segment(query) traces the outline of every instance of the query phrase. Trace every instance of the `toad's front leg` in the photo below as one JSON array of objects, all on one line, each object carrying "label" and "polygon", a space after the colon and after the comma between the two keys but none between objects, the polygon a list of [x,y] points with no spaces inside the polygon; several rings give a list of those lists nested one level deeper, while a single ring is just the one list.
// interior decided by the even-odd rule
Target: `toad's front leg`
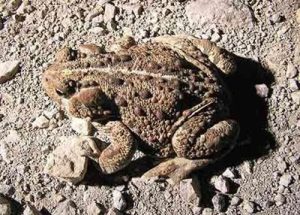
[{"label": "toad's front leg", "polygon": [[110,145],[101,152],[99,159],[99,164],[103,173],[108,174],[116,172],[127,166],[131,161],[136,150],[136,140],[133,134],[122,122],[118,121],[113,121],[106,124],[105,128],[108,132],[108,134],[110,141]]}]

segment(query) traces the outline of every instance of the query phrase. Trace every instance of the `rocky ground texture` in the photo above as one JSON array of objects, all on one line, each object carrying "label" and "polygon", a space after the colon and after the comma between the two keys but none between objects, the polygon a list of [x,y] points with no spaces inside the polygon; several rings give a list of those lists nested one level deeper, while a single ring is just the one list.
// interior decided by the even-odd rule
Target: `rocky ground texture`
[{"label": "rocky ground texture", "polygon": [[[107,0],[54,0],[50,1],[26,0],[0,0],[0,194],[0,214],[148,214],[223,214],[300,214],[300,84],[300,45],[299,36],[300,16],[300,0],[161,0],[140,1],[136,0],[111,1]],[[70,120],[63,115],[41,89],[41,76],[46,67],[51,63],[57,50],[63,46],[75,47],[83,43],[94,43],[105,46],[123,35],[132,35],[139,41],[144,41],[151,37],[167,34],[182,34],[184,33],[211,40],[241,57],[239,62],[242,75],[238,78],[229,80],[235,101],[235,116],[241,120],[242,132],[237,147],[231,154],[214,165],[194,174],[174,187],[161,180],[144,180],[139,177],[142,173],[133,167],[127,168],[119,174],[108,178],[97,173],[88,175],[80,184],[74,185],[58,180],[44,173],[44,168],[47,157],[56,147],[69,140],[69,136],[77,136],[78,127],[71,126]],[[97,168],[90,164],[88,172],[98,172]],[[251,96],[254,91],[258,98]]]}]

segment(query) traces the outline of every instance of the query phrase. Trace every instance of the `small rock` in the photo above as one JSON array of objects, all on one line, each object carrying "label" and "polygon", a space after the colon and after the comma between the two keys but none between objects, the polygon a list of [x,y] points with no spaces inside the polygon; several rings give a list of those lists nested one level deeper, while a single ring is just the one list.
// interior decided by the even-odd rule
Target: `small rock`
[{"label": "small rock", "polygon": [[290,87],[291,91],[295,91],[299,90],[299,86],[298,82],[294,79],[289,79],[289,89]]},{"label": "small rock", "polygon": [[282,194],[277,194],[274,199],[276,205],[278,206],[283,205],[286,201],[285,195],[284,197]]},{"label": "small rock", "polygon": [[244,169],[246,173],[251,174],[252,174],[253,170],[253,163],[249,161],[245,161],[243,165],[243,169]]},{"label": "small rock", "polygon": [[296,68],[293,64],[289,62],[287,66],[287,69],[286,74],[287,78],[294,78],[296,77],[298,72]]},{"label": "small rock", "polygon": [[15,60],[16,61],[8,61],[0,63],[0,84],[5,83],[7,81],[12,79],[18,71],[19,70],[19,66],[20,62]]},{"label": "small rock", "polygon": [[87,170],[87,166],[88,162],[87,158],[84,154],[82,146],[78,140],[72,140],[69,142],[65,142],[59,146],[48,156],[46,165],[44,171],[52,176],[62,178],[62,179],[75,184],[82,180]]},{"label": "small rock", "polygon": [[280,161],[277,166],[279,171],[282,172],[284,172],[286,170],[287,166],[286,162],[284,161]]},{"label": "small rock", "polygon": [[291,184],[292,180],[292,176],[288,174],[283,174],[285,175],[282,175],[280,179],[279,184],[284,186],[287,187]]},{"label": "small rock", "polygon": [[298,10],[297,8],[296,15],[296,19],[299,24],[300,24],[300,7]]},{"label": "small rock", "polygon": [[293,92],[292,91],[291,96],[292,100],[297,104],[300,104],[300,90],[297,91]]},{"label": "small rock", "polygon": [[201,192],[200,183],[197,177],[195,176],[191,177],[193,178],[182,180],[179,185],[180,190],[180,194],[181,198],[185,200],[187,203],[192,204],[195,206],[197,206],[200,204],[201,200]]},{"label": "small rock", "polygon": [[0,214],[3,215],[10,215],[11,213],[11,206],[9,200],[8,200],[2,196],[0,194]]},{"label": "small rock", "polygon": [[217,177],[214,183],[215,188],[221,192],[224,193],[229,193],[230,191],[230,184],[228,179],[222,176],[218,176],[220,177]]},{"label": "small rock", "polygon": [[125,199],[121,192],[117,190],[114,190],[113,193],[113,207],[119,210],[119,211],[123,211],[126,208],[127,204]]},{"label": "small rock", "polygon": [[90,215],[99,215],[103,213],[103,211],[100,206],[99,204],[94,201],[87,207],[87,214]]},{"label": "small rock", "polygon": [[41,214],[33,205],[27,204],[25,210],[23,211],[23,215],[41,215]]},{"label": "small rock", "polygon": [[224,195],[220,194],[216,194],[212,199],[212,203],[215,211],[216,210],[217,212],[221,212],[225,211],[226,207],[226,197]]},{"label": "small rock", "polygon": [[49,119],[42,115],[38,117],[37,117],[33,123],[32,124],[33,128],[48,128],[49,126]]},{"label": "small rock", "polygon": [[224,176],[228,178],[229,178],[233,179],[237,177],[236,174],[236,172],[233,168],[233,170],[229,168],[228,168],[221,174]]},{"label": "small rock", "polygon": [[106,30],[102,27],[94,27],[92,28],[88,31],[94,34],[98,34],[96,35],[102,36],[106,34]]},{"label": "small rock", "polygon": [[212,34],[214,35],[211,36],[211,41],[214,42],[219,42],[221,40],[221,36],[217,33],[216,32]]},{"label": "small rock", "polygon": [[232,206],[236,206],[240,204],[242,200],[243,199],[238,198],[240,197],[234,196],[231,200],[231,204]]},{"label": "small rock", "polygon": [[259,97],[263,98],[267,98],[269,93],[269,88],[264,84],[257,84],[256,86],[255,84],[256,93]]},{"label": "small rock", "polygon": [[202,215],[213,215],[213,209],[209,208],[204,208],[202,212]]},{"label": "small rock", "polygon": [[92,130],[92,125],[90,120],[86,119],[77,118],[73,117],[71,123],[71,128],[76,132],[79,134],[87,136],[91,134]]},{"label": "small rock", "polygon": [[116,15],[117,9],[113,4],[108,3],[106,4],[105,5],[104,20],[104,22],[107,22],[113,19],[114,19],[115,15]]},{"label": "small rock", "polygon": [[246,212],[251,214],[255,212],[255,204],[253,202],[249,201],[244,201],[243,206],[243,208]]},{"label": "small rock", "polygon": [[64,215],[62,214],[69,215],[74,215],[78,214],[76,212],[76,206],[74,202],[70,200],[66,200],[68,201],[65,201],[59,204],[55,209],[53,213],[53,215]]},{"label": "small rock", "polygon": [[200,215],[202,210],[202,208],[197,206],[196,206],[192,208],[192,211],[194,215]]},{"label": "small rock", "polygon": [[123,213],[122,213],[118,210],[115,208],[110,208],[108,211],[107,215],[123,215]]}]

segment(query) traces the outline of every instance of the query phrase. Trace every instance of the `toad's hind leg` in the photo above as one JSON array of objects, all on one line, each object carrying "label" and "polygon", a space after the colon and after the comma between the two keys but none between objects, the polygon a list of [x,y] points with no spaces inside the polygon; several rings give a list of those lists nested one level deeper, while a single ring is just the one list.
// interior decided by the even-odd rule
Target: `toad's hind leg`
[{"label": "toad's hind leg", "polygon": [[114,121],[107,123],[106,127],[109,139],[110,139],[110,145],[101,152],[99,159],[99,164],[104,174],[110,174],[116,172],[121,169],[125,167],[130,163],[133,156],[136,150],[136,141],[134,136],[130,130],[121,122],[117,121]]},{"label": "toad's hind leg", "polygon": [[227,120],[221,121],[206,129],[205,122],[202,116],[194,116],[184,123],[175,133],[172,139],[172,145],[178,157],[167,161],[160,164],[144,174],[144,177],[151,177],[158,176],[169,177],[168,181],[174,185],[184,178],[188,176],[191,172],[202,168],[226,155],[233,147],[239,132],[239,126],[234,120]]},{"label": "toad's hind leg", "polygon": [[164,44],[180,54],[188,61],[198,66],[200,69],[205,70],[201,64],[206,62],[201,62],[201,58],[197,54],[197,50],[199,50],[208,57],[209,61],[219,68],[220,71],[227,75],[234,73],[236,70],[236,64],[234,55],[224,49],[220,48],[214,43],[208,40],[196,38],[191,36],[185,35],[181,35],[171,36],[167,35],[165,36],[161,36],[153,39],[154,41],[163,43]]}]

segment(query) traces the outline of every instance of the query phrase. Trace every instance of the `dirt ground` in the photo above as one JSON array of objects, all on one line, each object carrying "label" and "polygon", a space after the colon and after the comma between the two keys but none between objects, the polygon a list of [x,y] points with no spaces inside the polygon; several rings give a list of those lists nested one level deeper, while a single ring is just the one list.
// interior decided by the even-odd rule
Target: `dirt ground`
[{"label": "dirt ground", "polygon": [[[0,0],[0,62],[15,60],[20,61],[20,69],[14,78],[0,85],[0,193],[8,200],[12,208],[12,214],[28,213],[27,205],[32,205],[42,214],[211,214],[300,214],[300,90],[300,50],[299,36],[300,17],[300,0],[195,0],[150,0],[146,1],[130,0],[117,1],[101,0],[54,0],[50,1]],[[72,130],[69,119],[61,116],[56,105],[46,95],[41,86],[41,77],[47,66],[53,62],[55,54],[62,46],[76,47],[84,43],[93,43],[105,46],[124,35],[133,35],[139,43],[149,38],[166,34],[187,34],[211,40],[237,55],[238,72],[235,76],[228,79],[234,102],[232,112],[241,125],[241,134],[236,148],[226,157],[215,164],[193,174],[193,179],[174,187],[161,180],[146,181],[139,178],[145,171],[147,160],[139,161],[117,174],[110,176],[104,176],[91,164],[84,180],[76,186],[47,175],[43,171],[48,155],[61,143],[78,134]],[[32,126],[40,116],[45,116],[45,126],[38,128]],[[191,181],[200,184],[191,188]],[[0,203],[0,215],[4,204]]]}]

